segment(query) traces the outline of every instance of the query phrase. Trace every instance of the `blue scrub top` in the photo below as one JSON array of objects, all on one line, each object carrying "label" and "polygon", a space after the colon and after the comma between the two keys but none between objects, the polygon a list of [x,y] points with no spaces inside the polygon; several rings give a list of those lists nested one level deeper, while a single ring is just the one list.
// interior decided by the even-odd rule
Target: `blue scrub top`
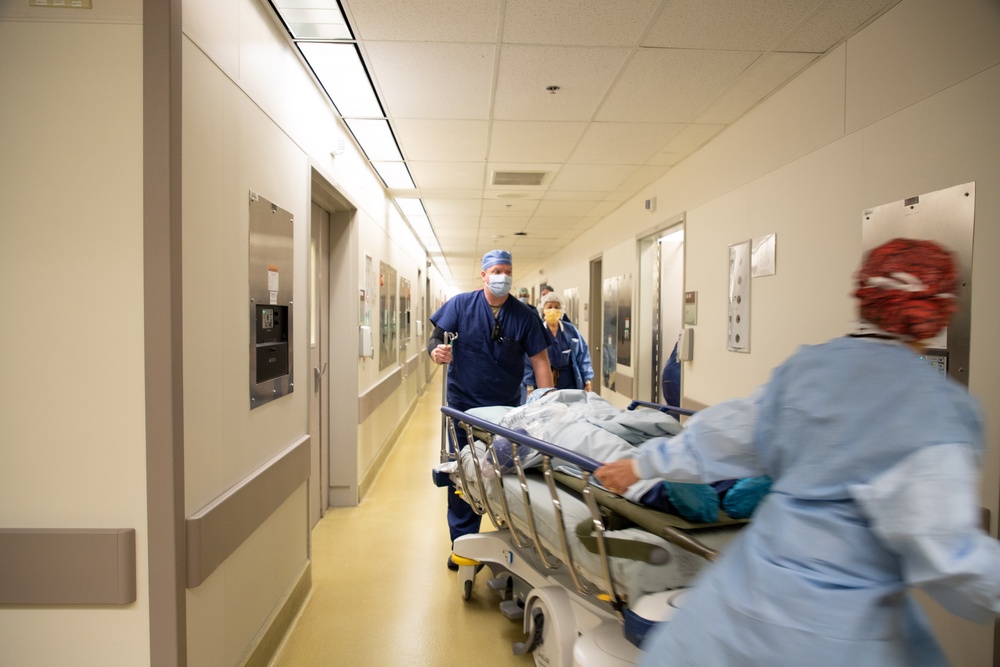
[{"label": "blue scrub top", "polygon": [[520,400],[520,388],[524,365],[524,355],[533,356],[546,349],[552,340],[552,336],[534,309],[509,296],[501,307],[496,319],[482,289],[453,296],[430,318],[432,323],[444,331],[459,334],[452,347],[453,359],[448,368],[448,405],[464,411],[474,407],[498,405],[517,406]]}]

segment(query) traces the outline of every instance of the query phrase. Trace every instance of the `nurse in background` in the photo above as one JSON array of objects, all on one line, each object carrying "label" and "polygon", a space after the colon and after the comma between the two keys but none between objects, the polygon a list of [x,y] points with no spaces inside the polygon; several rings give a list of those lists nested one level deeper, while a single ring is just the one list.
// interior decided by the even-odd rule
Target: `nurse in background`
[{"label": "nurse in background", "polygon": [[978,469],[983,451],[983,427],[978,406],[962,386],[945,377],[920,357],[925,342],[943,329],[956,309],[956,271],[951,254],[929,241],[895,239],[868,252],[857,277],[860,325],[856,333],[819,345],[803,347],[773,372],[770,382],[749,398],[726,401],[696,413],[676,437],[645,442],[634,459],[606,464],[595,475],[607,488],[624,489],[641,477],[684,482],[702,482],[769,474],[773,489],[722,557],[696,580],[674,618],[654,629],[646,639],[644,665],[704,667],[775,665],[822,667],[944,667],[947,662],[911,589],[921,588],[952,613],[980,622],[992,621],[1000,611],[1000,544],[982,531],[977,503]]},{"label": "nurse in background", "polygon": [[[561,298],[551,291],[542,296],[538,310],[555,341],[548,347],[548,357],[556,389],[579,389],[591,391],[594,373],[588,347],[585,340],[576,327],[564,319]],[[523,381],[529,393],[537,386],[532,364],[526,358],[524,366],[524,376]]]},{"label": "nurse in background", "polygon": [[[520,390],[525,356],[529,358],[540,387],[553,387],[546,349],[552,339],[533,309],[510,296],[512,281],[512,256],[507,250],[491,250],[482,257],[482,289],[456,295],[447,301],[430,319],[435,328],[428,342],[428,354],[436,364],[450,364],[447,375],[447,402],[450,407],[463,411],[478,407],[505,405],[517,407],[521,398]],[[474,512],[470,505],[456,495],[454,486],[448,486],[448,520],[452,544],[459,536],[479,532],[481,517]],[[456,334],[453,345],[444,344],[445,332]],[[448,567],[454,570],[458,567],[448,555]]]}]

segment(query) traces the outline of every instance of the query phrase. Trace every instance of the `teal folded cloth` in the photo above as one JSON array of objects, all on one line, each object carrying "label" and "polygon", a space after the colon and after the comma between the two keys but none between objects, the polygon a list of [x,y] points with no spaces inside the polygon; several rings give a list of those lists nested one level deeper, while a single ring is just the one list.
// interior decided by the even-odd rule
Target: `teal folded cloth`
[{"label": "teal folded cloth", "polygon": [[758,476],[760,477],[744,478],[739,480],[731,487],[725,495],[722,502],[722,508],[732,519],[745,519],[749,518],[761,500],[769,493],[771,486],[771,478],[767,476]]},{"label": "teal folded cloth", "polygon": [[673,482],[663,482],[668,498],[682,518],[695,523],[710,523],[718,520],[718,512],[720,507],[719,496],[715,489],[711,485]]}]

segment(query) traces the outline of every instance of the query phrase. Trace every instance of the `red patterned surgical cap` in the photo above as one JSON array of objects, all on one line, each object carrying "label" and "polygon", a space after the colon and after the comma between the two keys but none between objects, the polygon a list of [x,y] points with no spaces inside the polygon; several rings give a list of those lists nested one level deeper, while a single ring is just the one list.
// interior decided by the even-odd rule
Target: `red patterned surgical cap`
[{"label": "red patterned surgical cap", "polygon": [[895,238],[867,252],[857,276],[858,282],[854,295],[860,300],[860,317],[890,333],[917,340],[932,338],[945,327],[958,306],[956,295],[956,267],[951,253],[931,241],[900,238]]}]

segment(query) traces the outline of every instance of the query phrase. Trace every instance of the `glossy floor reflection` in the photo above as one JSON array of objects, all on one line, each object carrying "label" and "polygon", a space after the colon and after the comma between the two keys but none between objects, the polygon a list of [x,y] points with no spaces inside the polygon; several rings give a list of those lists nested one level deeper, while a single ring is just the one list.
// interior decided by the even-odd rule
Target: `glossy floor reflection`
[{"label": "glossy floor reflection", "polygon": [[312,593],[303,612],[271,667],[352,666],[445,666],[482,663],[495,667],[533,665],[532,658],[513,655],[511,645],[524,638],[520,623],[507,620],[497,609],[499,598],[485,587],[486,576],[478,576],[471,600],[463,601],[456,574],[445,568],[449,550],[445,490],[432,485],[431,470],[440,456],[441,398],[441,372],[436,372],[371,490],[357,508],[331,508],[312,532]]}]

